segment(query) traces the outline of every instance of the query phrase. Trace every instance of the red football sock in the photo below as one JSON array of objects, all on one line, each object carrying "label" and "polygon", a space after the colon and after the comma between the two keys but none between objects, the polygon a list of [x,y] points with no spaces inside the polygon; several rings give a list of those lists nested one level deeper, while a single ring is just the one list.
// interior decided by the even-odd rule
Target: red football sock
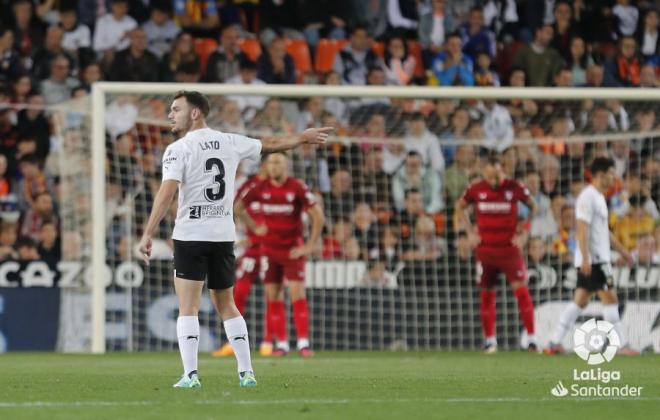
[{"label": "red football sock", "polygon": [[244,316],[248,298],[250,293],[252,283],[248,281],[239,281],[235,283],[234,292],[234,298],[235,304],[239,312]]},{"label": "red football sock", "polygon": [[269,301],[267,308],[267,322],[270,327],[270,331],[277,341],[287,341],[286,326],[285,306],[283,301]]},{"label": "red football sock", "polygon": [[495,336],[496,308],[495,304],[496,300],[496,295],[495,291],[487,290],[482,290],[480,294],[480,314],[484,336],[487,338]]},{"label": "red football sock", "polygon": [[294,319],[295,323],[296,331],[296,335],[298,339],[304,339],[308,338],[309,328],[309,315],[307,302],[304,298],[292,302]]},{"label": "red football sock", "polygon": [[518,306],[521,319],[528,334],[534,334],[534,305],[530,294],[528,288],[525,286],[519,288],[514,291],[515,296],[518,302]]}]

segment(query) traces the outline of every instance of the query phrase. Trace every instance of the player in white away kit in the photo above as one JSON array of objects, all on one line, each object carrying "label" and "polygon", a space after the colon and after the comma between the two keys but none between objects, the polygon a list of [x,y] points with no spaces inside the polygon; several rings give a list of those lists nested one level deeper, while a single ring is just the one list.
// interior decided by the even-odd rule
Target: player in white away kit
[{"label": "player in white away kit", "polygon": [[631,264],[632,259],[629,253],[609,230],[608,219],[608,207],[604,194],[615,182],[615,169],[613,160],[598,156],[591,165],[592,182],[580,192],[576,202],[576,217],[577,221],[576,238],[578,245],[575,251],[574,263],[578,270],[578,278],[573,301],[569,303],[561,315],[556,329],[548,348],[543,351],[547,354],[556,354],[565,353],[561,343],[565,335],[574,324],[592,297],[596,293],[603,304],[603,319],[613,324],[622,344],[619,354],[638,354],[626,345],[626,339],[622,332],[616,292],[613,287],[610,244]]},{"label": "player in white away kit", "polygon": [[163,181],[155,197],[152,210],[139,245],[140,250],[147,264],[151,253],[153,235],[178,190],[178,210],[172,237],[174,241],[174,285],[179,304],[179,312],[176,329],[183,366],[183,376],[173,387],[182,388],[197,388],[201,386],[197,371],[199,328],[198,314],[204,281],[207,277],[210,297],[223,322],[227,337],[233,348],[238,364],[240,386],[253,388],[257,384],[251,364],[247,325],[232,299],[235,276],[235,259],[233,249],[235,230],[233,208],[235,175],[240,160],[247,158],[258,158],[259,154],[284,151],[305,143],[320,144],[325,142],[331,127],[308,129],[298,135],[265,138],[260,140],[213,130],[206,125],[205,119],[209,111],[209,100],[202,94],[192,91],[180,91],[175,94],[168,117],[172,131],[179,139],[166,148],[163,157]]}]

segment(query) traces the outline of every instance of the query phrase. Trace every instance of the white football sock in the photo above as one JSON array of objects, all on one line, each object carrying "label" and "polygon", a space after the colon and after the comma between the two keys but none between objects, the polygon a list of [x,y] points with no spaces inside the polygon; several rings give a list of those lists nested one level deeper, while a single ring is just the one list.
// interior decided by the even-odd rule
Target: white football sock
[{"label": "white football sock", "polygon": [[242,316],[240,316],[224,321],[223,323],[228,340],[232,347],[238,363],[238,372],[253,371],[251,363],[251,359],[249,343],[248,331],[246,323]]},{"label": "white football sock", "polygon": [[184,375],[188,375],[189,373],[198,369],[198,357],[199,337],[200,331],[198,317],[196,316],[179,316],[177,319],[177,327],[176,325],[179,348],[184,370]]},{"label": "white football sock", "polygon": [[615,332],[617,333],[620,339],[621,343],[621,347],[625,347],[627,344],[627,339],[623,333],[620,318],[618,304],[611,304],[607,305],[603,305],[603,316],[604,320],[613,324]]},{"label": "white football sock", "polygon": [[555,332],[552,339],[552,343],[557,345],[561,344],[565,336],[568,331],[574,324],[577,319],[581,314],[583,310],[575,302],[571,301],[566,307],[560,316]]},{"label": "white football sock", "polygon": [[285,340],[281,340],[283,341],[277,341],[276,344],[276,348],[279,349],[289,352],[290,350],[289,342]]},{"label": "white football sock", "polygon": [[308,348],[310,346],[309,341],[309,339],[305,338],[301,338],[297,340],[297,349],[299,350],[304,348]]},{"label": "white football sock", "polygon": [[497,346],[497,341],[496,336],[491,336],[493,337],[486,337],[485,342],[488,345],[492,345]]}]

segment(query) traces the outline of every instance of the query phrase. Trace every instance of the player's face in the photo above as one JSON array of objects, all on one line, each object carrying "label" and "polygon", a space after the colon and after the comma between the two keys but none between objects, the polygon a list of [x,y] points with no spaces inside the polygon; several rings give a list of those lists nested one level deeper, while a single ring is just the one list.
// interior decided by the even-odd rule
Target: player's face
[{"label": "player's face", "polygon": [[607,189],[611,187],[614,184],[616,177],[615,167],[611,167],[608,171],[602,174],[602,183],[603,187]]},{"label": "player's face", "polygon": [[268,173],[271,178],[277,181],[281,180],[286,177],[287,171],[287,164],[286,159],[283,155],[279,154],[272,154],[268,159]]},{"label": "player's face", "polygon": [[494,163],[487,163],[484,167],[483,175],[485,180],[489,183],[493,185],[497,184],[500,180],[502,171],[502,166],[498,163],[492,164]]},{"label": "player's face", "polygon": [[179,133],[183,133],[189,130],[192,124],[191,111],[190,107],[185,98],[181,97],[173,100],[168,118],[170,125],[171,132],[175,134]]}]

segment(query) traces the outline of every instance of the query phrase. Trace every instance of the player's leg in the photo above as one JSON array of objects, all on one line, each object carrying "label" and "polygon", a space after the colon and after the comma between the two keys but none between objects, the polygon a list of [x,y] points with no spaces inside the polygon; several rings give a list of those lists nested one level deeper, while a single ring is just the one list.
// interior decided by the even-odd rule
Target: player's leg
[{"label": "player's leg", "polygon": [[199,337],[200,333],[198,315],[202,292],[207,271],[207,258],[203,244],[196,242],[174,241],[174,286],[178,301],[179,311],[176,327],[179,349],[183,366],[183,374],[181,379],[173,386],[179,388],[197,388],[201,386],[197,373],[198,367],[198,357]]},{"label": "player's leg", "polygon": [[516,247],[511,247],[508,253],[508,257],[502,259],[501,268],[504,272],[513,292],[518,304],[519,315],[528,336],[528,350],[536,353],[537,347],[535,334],[534,315],[534,304],[527,285],[527,272],[524,260],[521,251]]},{"label": "player's leg", "polygon": [[227,338],[233,349],[237,362],[240,386],[256,386],[251,360],[248,331],[246,322],[236,306],[234,300],[233,288],[235,281],[235,260],[233,252],[233,243],[229,242],[213,243],[212,256],[209,260],[208,279],[208,286],[211,299],[222,320]]},{"label": "player's leg", "polygon": [[559,320],[548,347],[543,352],[547,354],[561,354],[566,352],[561,344],[566,334],[572,327],[577,319],[582,313],[588,304],[592,297],[594,292],[590,289],[591,287],[586,278],[580,279],[581,273],[578,276],[578,286],[575,290],[573,300],[566,305],[559,318]]},{"label": "player's leg", "polygon": [[496,322],[496,292],[494,288],[495,281],[497,274],[497,270],[485,261],[477,256],[476,267],[476,271],[478,286],[480,289],[480,316],[484,338],[484,351],[487,353],[493,353],[497,351],[497,341],[495,332]]},{"label": "player's leg", "polygon": [[297,339],[297,348],[301,356],[306,357],[312,357],[313,353],[310,348],[309,333],[309,313],[305,290],[304,274],[305,268],[305,258],[299,258],[294,260],[289,259],[286,264],[284,270],[284,276],[286,280],[292,304],[293,314]]},{"label": "player's leg", "polygon": [[[258,274],[258,260],[248,255],[244,255],[237,259],[236,269],[236,284],[233,289],[235,304],[240,314],[245,315],[247,300],[254,280]],[[226,342],[211,354],[217,357],[233,356],[233,349],[230,342]]]},{"label": "player's leg", "polygon": [[282,356],[287,354],[289,350],[289,346],[286,328],[286,315],[283,291],[283,265],[277,259],[268,257],[268,266],[264,278],[264,291],[267,303],[266,314],[266,319],[267,327],[272,333],[276,342],[276,348],[272,353],[273,356]]},{"label": "player's leg", "polygon": [[619,354],[628,355],[638,355],[639,352],[631,348],[623,331],[620,318],[618,298],[615,290],[610,288],[603,290],[602,289],[596,292],[603,305],[603,318],[604,320],[613,324],[615,331],[619,337],[621,344],[619,350]]}]

